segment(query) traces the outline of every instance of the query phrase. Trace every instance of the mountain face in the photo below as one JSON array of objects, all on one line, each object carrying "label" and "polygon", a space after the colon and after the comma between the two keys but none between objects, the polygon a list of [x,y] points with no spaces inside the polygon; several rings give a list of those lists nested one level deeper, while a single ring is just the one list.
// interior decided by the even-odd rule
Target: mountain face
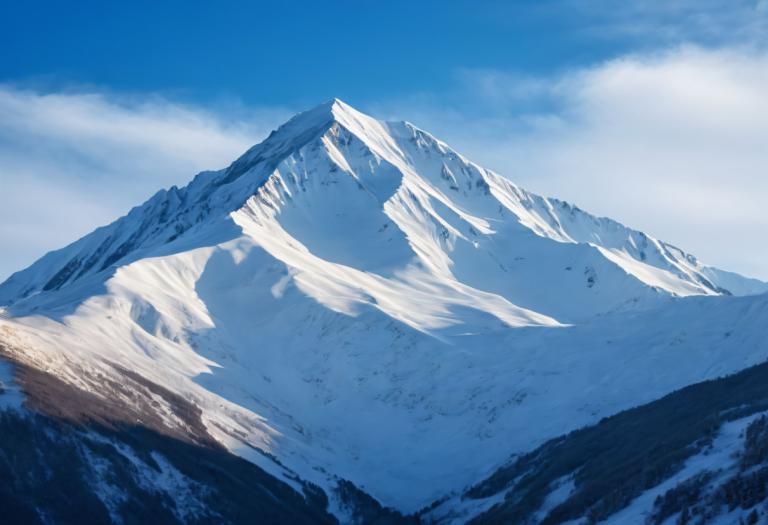
[{"label": "mountain face", "polygon": [[[549,519],[552,510],[588,485],[573,476],[598,455],[581,445],[575,457],[558,460],[559,477],[543,473],[536,490],[516,485],[528,466],[561,454],[556,438],[588,425],[596,442],[616,429],[600,420],[619,413],[619,422],[638,421],[630,409],[642,404],[667,414],[653,402],[679,389],[758,365],[768,354],[768,284],[707,266],[682,250],[606,218],[595,217],[568,203],[531,194],[503,177],[473,163],[427,133],[406,122],[380,122],[335,99],[293,118],[222,171],[200,173],[187,187],[163,190],[122,218],[39,260],[0,285],[0,354],[9,363],[6,418],[20,418],[27,423],[0,422],[33,433],[46,450],[45,437],[61,432],[76,451],[84,497],[111,522],[125,522],[143,514],[127,504],[151,492],[171,522],[250,522],[256,515],[269,522],[509,521],[558,523],[588,517],[600,498]],[[40,514],[48,503],[34,497],[37,485],[25,488],[24,508]],[[645,493],[626,489],[623,502],[599,517],[608,519]],[[683,468],[684,455],[652,480],[661,484]],[[198,451],[223,477],[211,476],[194,461]],[[252,501],[240,500],[235,486],[256,486]],[[665,440],[663,425],[653,430],[645,445]],[[686,433],[678,452],[703,436]],[[48,505],[55,522],[68,522],[62,513]],[[714,418],[711,433],[733,421]],[[515,497],[529,495],[524,507],[514,506]],[[767,408],[756,404],[749,418]]]}]

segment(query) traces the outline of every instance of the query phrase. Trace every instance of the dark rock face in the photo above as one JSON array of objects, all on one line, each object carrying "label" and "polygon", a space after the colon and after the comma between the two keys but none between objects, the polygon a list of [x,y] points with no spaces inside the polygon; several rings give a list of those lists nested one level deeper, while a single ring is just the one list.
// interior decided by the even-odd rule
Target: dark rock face
[{"label": "dark rock face", "polygon": [[0,475],[5,481],[0,488],[0,506],[3,510],[3,524],[49,524],[149,523],[166,524],[273,523],[280,524],[337,522],[325,509],[326,500],[307,498],[254,465],[223,450],[195,445],[140,427],[107,428],[98,424],[80,427],[40,415],[6,411],[0,413]]},{"label": "dark rock face", "polygon": [[0,478],[8,481],[0,485],[0,507],[3,511],[3,523],[35,524],[146,523],[168,524],[241,523],[337,523],[327,511],[328,499],[320,489],[304,482],[297,483],[305,488],[302,493],[253,464],[228,452],[207,433],[195,405],[130,371],[122,370],[128,382],[119,385],[104,377],[104,390],[133,390],[135,400],[141,400],[143,388],[164,399],[185,424],[185,428],[169,428],[156,413],[142,408],[141,401],[132,406],[79,389],[43,371],[18,362],[14,364],[16,380],[26,395],[25,409],[0,411]]},{"label": "dark rock face", "polygon": [[659,525],[669,516],[678,515],[677,523],[683,525],[690,523],[704,525],[714,520],[725,509],[729,512],[739,509],[750,512],[742,517],[738,523],[758,523],[766,513],[765,505],[760,505],[768,499],[768,418],[764,415],[751,422],[744,433],[744,446],[738,458],[738,469],[724,476],[719,470],[708,470],[698,475],[683,481],[656,499],[654,507],[653,525]]},{"label": "dark rock face", "polygon": [[[481,499],[505,492],[504,500],[474,519],[472,523],[538,523],[533,517],[558,479],[572,474],[575,487],[567,498],[549,511],[539,523],[552,525],[586,517],[588,524],[603,521],[625,507],[636,497],[680,471],[685,460],[707,448],[723,424],[768,410],[768,362],[726,377],[689,386],[653,402],[604,419],[599,423],[550,441],[531,453],[521,456],[466,492],[466,499]],[[680,524],[696,517],[695,523],[707,523],[725,509],[749,509],[768,498],[768,420],[763,416],[751,424],[745,433],[745,442],[737,473],[722,480],[713,481],[716,472],[706,471],[686,480],[658,498],[650,520],[659,523],[677,514]]]},{"label": "dark rock face", "polygon": [[[71,385],[35,367],[14,359],[15,354],[0,345],[0,354],[14,363],[15,380],[26,396],[23,409],[0,410],[0,479],[7,480],[0,485],[2,524],[43,524],[70,525],[121,523],[126,524],[263,524],[339,523],[328,511],[328,497],[320,488],[296,478],[294,487],[272,476],[259,467],[227,451],[208,434],[196,405],[131,371],[117,368],[124,382],[100,376],[104,392],[118,394],[101,397]],[[389,524],[405,522],[403,516],[385,507],[347,481],[340,481],[339,495],[355,522]],[[149,393],[164,400],[184,426],[171,428],[146,402]]]},{"label": "dark rock face", "polygon": [[[291,485],[226,450],[207,431],[197,405],[134,372],[114,366],[115,376],[97,375],[98,393],[80,389],[19,358],[19,352],[0,344],[0,356],[14,364],[14,381],[25,392],[24,408],[0,410],[0,480],[0,523],[25,524],[157,523],[162,524],[339,523],[329,512],[329,496],[318,487],[294,477]],[[723,424],[768,410],[768,362],[727,377],[689,386],[654,402],[621,413],[551,441],[518,458],[466,492],[463,499],[483,499],[505,492],[504,500],[473,519],[473,523],[557,524],[580,518],[597,524],[626,507],[633,499],[679,472],[687,459],[709,448]],[[648,517],[648,523],[709,523],[725,511],[740,509],[747,515],[768,500],[768,416],[756,417],[744,430],[743,447],[732,472],[704,471],[684,480],[658,496]],[[351,523],[384,525],[419,523],[419,516],[404,516],[384,506],[349,481],[339,480],[334,496]],[[573,490],[545,515],[534,518],[554,485],[568,475],[573,478]],[[174,426],[162,417],[158,401],[180,421]]]},{"label": "dark rock face", "polygon": [[340,501],[348,510],[351,515],[354,522],[362,524],[381,525],[416,525],[421,522],[417,516],[410,516],[406,517],[397,512],[382,506],[379,502],[347,480],[341,480],[338,485],[338,493]]}]

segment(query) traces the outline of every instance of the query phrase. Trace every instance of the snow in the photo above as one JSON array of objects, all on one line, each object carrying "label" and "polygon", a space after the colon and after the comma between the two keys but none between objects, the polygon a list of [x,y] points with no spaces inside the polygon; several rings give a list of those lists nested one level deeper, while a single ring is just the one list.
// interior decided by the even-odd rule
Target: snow
[{"label": "snow", "polygon": [[[0,301],[11,315],[0,324],[11,329],[30,359],[85,389],[98,390],[97,373],[116,374],[110,362],[137,372],[200,405],[208,428],[225,446],[291,483],[293,473],[330,490],[342,476],[386,504],[409,513],[486,476],[515,453],[528,451],[543,441],[691,383],[738,370],[768,357],[768,295],[750,295],[768,290],[764,283],[708,267],[676,248],[610,220],[592,216],[567,203],[530,194],[499,175],[475,165],[432,136],[406,123],[381,123],[335,100],[299,115],[224,170],[201,174],[185,188],[163,191],[120,220],[35,263],[0,286]],[[746,297],[723,297],[721,287]],[[278,458],[280,466],[253,446]]]},{"label": "snow", "polygon": [[570,497],[574,490],[575,486],[575,482],[573,474],[559,479],[552,483],[551,490],[545,499],[541,507],[535,515],[534,520],[541,521],[555,508],[566,501]]},{"label": "snow", "polygon": [[[177,469],[161,454],[154,452],[149,453],[154,465],[151,465],[128,446],[95,433],[89,433],[87,437],[89,441],[109,445],[131,464],[133,480],[138,486],[149,492],[167,496],[172,505],[171,510],[178,521],[184,523],[192,522],[210,512],[210,507],[205,503],[205,498],[210,495],[210,489],[189,479]],[[116,485],[112,461],[100,457],[91,451],[87,442],[80,448],[88,460],[88,464],[91,471],[90,481],[94,492],[106,507],[114,523],[123,523],[119,510],[131,497],[121,485]]]},{"label": "snow", "polygon": [[16,383],[13,378],[13,366],[8,362],[0,359],[0,410],[17,409],[21,409],[24,399],[24,395]]},{"label": "snow", "polygon": [[[684,481],[706,471],[718,472],[717,476],[708,484],[712,484],[725,479],[738,471],[738,461],[744,446],[744,433],[749,424],[766,413],[758,413],[723,425],[713,443],[703,451],[687,460],[684,467],[677,473],[655,487],[646,491],[640,496],[631,502],[629,506],[608,518],[604,523],[608,525],[619,525],[629,523],[645,523],[652,513],[655,499]],[[745,517],[748,513],[739,508],[731,513],[726,513],[707,523],[724,524],[739,523],[739,517]],[[669,519],[666,523],[675,523],[674,519]]]}]

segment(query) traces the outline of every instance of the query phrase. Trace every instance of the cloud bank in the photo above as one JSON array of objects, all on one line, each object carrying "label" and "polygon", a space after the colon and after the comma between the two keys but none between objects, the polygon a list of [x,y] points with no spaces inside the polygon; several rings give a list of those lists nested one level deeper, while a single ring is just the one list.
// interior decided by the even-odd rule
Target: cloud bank
[{"label": "cloud bank", "polygon": [[0,85],[0,248],[0,280],[29,264],[49,250],[61,247],[92,230],[117,218],[161,188],[185,183],[199,171],[223,167],[261,138],[288,114],[284,109],[247,110],[235,121],[219,114],[153,97],[140,102],[97,93],[41,93]]}]

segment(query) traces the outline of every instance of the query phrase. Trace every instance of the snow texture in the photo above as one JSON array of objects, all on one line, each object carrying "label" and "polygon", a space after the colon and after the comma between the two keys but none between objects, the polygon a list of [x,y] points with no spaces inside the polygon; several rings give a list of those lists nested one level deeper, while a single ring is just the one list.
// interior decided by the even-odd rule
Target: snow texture
[{"label": "snow texture", "polygon": [[515,453],[527,451],[546,440],[691,383],[739,370],[768,357],[768,284],[710,267],[675,247],[609,219],[593,217],[572,204],[531,194],[503,177],[474,164],[431,135],[405,122],[380,122],[335,99],[292,119],[224,170],[200,173],[188,186],[161,191],[126,216],[39,260],[0,285],[0,302],[8,311],[0,320],[0,334],[27,348],[28,358],[75,385],[98,392],[97,374],[116,375],[114,364],[136,372],[200,405],[208,430],[228,448],[292,483],[286,469],[330,491],[341,476],[395,509],[410,513],[487,475]]}]

